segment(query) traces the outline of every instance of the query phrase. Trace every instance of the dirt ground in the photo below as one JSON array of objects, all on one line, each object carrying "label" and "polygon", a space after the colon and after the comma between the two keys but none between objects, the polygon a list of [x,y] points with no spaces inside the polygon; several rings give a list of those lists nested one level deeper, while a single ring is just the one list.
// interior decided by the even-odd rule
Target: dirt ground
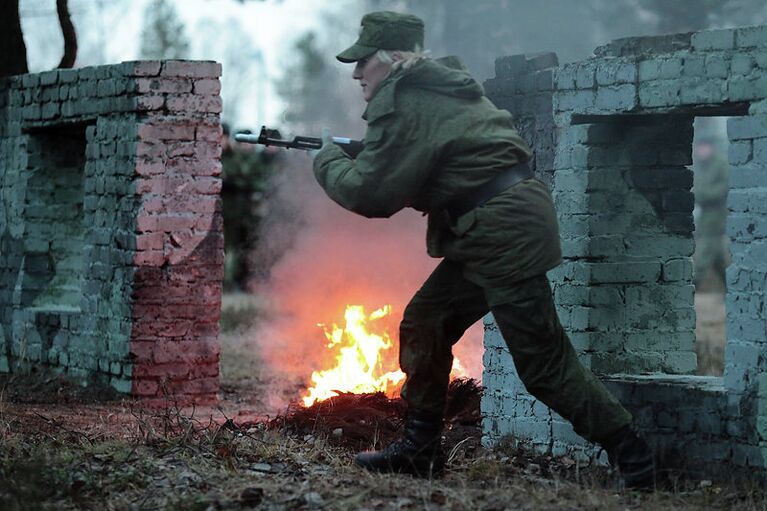
[{"label": "dirt ground", "polygon": [[361,471],[352,466],[353,453],[371,439],[350,443],[342,428],[317,421],[300,428],[289,422],[279,404],[297,396],[300,385],[278,381],[260,364],[247,337],[235,327],[222,336],[222,400],[218,408],[149,410],[100,389],[84,389],[48,375],[6,376],[0,381],[0,510],[53,509],[156,509],[160,510],[257,509],[399,510],[404,509],[498,510],[507,509],[686,509],[767,509],[764,491],[749,482],[671,480],[665,488],[650,492],[624,491],[608,468],[581,466],[575,459],[537,456],[507,444],[490,451],[479,446],[479,428],[468,419],[451,423],[446,435],[449,464],[444,477],[427,481],[404,475],[378,475]]},{"label": "dirt ground", "polygon": [[698,357],[698,374],[705,375],[722,376],[724,367],[725,323],[725,312],[724,293],[710,292],[708,293],[696,293],[695,297],[696,319],[696,349]]}]

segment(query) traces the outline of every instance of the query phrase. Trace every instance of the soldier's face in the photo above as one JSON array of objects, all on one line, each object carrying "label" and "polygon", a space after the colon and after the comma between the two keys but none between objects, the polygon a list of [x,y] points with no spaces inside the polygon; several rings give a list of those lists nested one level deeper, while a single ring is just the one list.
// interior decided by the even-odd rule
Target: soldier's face
[{"label": "soldier's face", "polygon": [[383,80],[388,76],[391,67],[391,63],[384,63],[374,54],[357,62],[352,75],[354,79],[359,81],[363,91],[363,98],[367,103],[372,98]]}]

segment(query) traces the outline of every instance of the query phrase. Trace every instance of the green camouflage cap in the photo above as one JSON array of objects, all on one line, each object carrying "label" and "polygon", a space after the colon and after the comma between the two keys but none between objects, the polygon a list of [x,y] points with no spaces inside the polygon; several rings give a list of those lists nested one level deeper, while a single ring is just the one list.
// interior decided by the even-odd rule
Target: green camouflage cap
[{"label": "green camouflage cap", "polygon": [[367,13],[362,19],[359,38],[352,46],[337,55],[337,59],[345,64],[355,62],[368,56],[380,49],[385,50],[393,50],[412,51],[418,46],[423,48],[424,32],[424,22],[417,16],[388,11]]}]

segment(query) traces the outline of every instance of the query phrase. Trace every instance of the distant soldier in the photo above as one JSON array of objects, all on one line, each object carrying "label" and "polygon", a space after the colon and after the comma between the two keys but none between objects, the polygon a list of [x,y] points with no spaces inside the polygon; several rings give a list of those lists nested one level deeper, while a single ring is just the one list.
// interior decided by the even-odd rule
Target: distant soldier
[{"label": "distant soldier", "polygon": [[696,203],[695,214],[695,235],[696,247],[694,255],[696,287],[698,291],[723,292],[726,268],[729,263],[728,240],[726,233],[727,205],[727,196],[729,189],[729,168],[727,160],[717,138],[711,135],[707,135],[697,140],[694,149],[694,169],[695,176],[693,189]]},{"label": "distant soldier", "polygon": [[483,90],[456,57],[433,60],[422,54],[424,22],[415,16],[390,12],[376,12],[364,15],[359,40],[336,57],[343,63],[356,63],[352,76],[360,83],[367,108],[363,116],[368,124],[362,152],[354,160],[334,144],[326,143],[314,159],[314,175],[330,197],[345,208],[368,217],[387,217],[408,206],[428,214],[427,250],[431,256],[444,258],[407,306],[400,328],[400,364],[407,377],[401,393],[409,408],[403,437],[381,451],[359,453],[356,464],[373,471],[406,472],[424,476],[440,473],[445,463],[440,443],[448,383],[453,359],[451,349],[467,328],[491,311],[514,359],[517,371],[529,392],[571,422],[578,434],[605,447],[611,461],[619,468],[628,487],[652,485],[655,467],[650,447],[632,430],[632,417],[579,360],[558,319],[546,272],[561,263],[557,218],[546,185],[535,179],[526,163],[532,152],[516,131],[509,113],[496,108],[484,95]]},{"label": "distant soldier", "polygon": [[269,157],[264,158],[264,153],[255,152],[251,146],[237,143],[231,143],[229,126],[223,125],[221,163],[222,161],[222,214],[224,222],[225,264],[224,286],[227,290],[244,289],[252,273],[248,261],[250,252],[255,246],[257,227],[261,219],[263,199],[269,185]]}]

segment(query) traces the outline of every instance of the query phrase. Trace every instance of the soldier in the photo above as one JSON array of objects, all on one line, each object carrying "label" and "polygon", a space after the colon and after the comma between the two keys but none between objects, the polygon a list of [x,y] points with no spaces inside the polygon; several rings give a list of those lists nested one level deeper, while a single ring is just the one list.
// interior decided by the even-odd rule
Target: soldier
[{"label": "soldier", "polygon": [[358,41],[336,57],[343,63],[356,63],[352,76],[360,83],[367,107],[363,117],[368,123],[362,152],[353,160],[337,146],[327,142],[314,158],[314,175],[329,197],[345,208],[367,217],[387,217],[408,206],[428,214],[427,252],[443,259],[406,308],[400,327],[400,365],[407,377],[401,393],[409,408],[402,438],[382,450],[357,454],[356,465],[378,472],[406,472],[421,476],[437,475],[445,465],[440,443],[452,358],[451,348],[467,328],[491,311],[514,359],[518,373],[529,392],[572,423],[577,434],[602,445],[629,487],[652,485],[655,469],[650,448],[632,429],[632,417],[579,360],[558,319],[546,272],[561,263],[558,227],[552,199],[545,185],[534,177],[526,163],[532,152],[514,128],[510,113],[496,108],[484,95],[483,90],[456,57],[433,60],[422,54],[424,22],[416,16],[391,12],[375,12],[363,16]]}]

